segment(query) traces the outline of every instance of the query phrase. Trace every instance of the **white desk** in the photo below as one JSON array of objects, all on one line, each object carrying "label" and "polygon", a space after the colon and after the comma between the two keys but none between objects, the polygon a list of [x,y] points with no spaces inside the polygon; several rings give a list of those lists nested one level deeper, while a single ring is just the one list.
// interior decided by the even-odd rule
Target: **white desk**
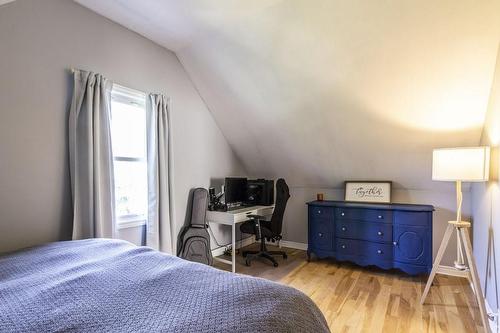
[{"label": "white desk", "polygon": [[249,220],[248,215],[260,215],[266,217],[272,215],[274,209],[274,205],[270,206],[256,206],[246,207],[239,209],[225,212],[213,211],[207,211],[206,219],[208,222],[226,225],[230,225],[232,229],[232,259],[231,261],[223,259],[218,258],[214,258],[214,259],[224,263],[232,265],[232,272],[235,272],[236,264],[236,225],[239,223],[245,222]]}]

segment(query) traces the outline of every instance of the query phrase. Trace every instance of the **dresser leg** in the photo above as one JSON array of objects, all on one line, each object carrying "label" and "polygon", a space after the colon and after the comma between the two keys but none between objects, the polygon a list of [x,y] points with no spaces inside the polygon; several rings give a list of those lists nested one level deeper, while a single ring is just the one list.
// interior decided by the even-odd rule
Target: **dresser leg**
[{"label": "dresser leg", "polygon": [[311,255],[309,251],[306,252],[307,262],[310,262],[311,259]]}]

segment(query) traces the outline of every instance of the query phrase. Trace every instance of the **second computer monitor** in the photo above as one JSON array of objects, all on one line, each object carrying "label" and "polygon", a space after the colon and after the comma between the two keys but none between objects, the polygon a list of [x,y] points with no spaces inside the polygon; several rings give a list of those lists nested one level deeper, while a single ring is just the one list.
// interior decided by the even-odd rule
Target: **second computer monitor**
[{"label": "second computer monitor", "polygon": [[253,180],[247,180],[247,196],[246,203],[250,205],[274,205],[274,180],[256,179]]},{"label": "second computer monitor", "polygon": [[261,179],[247,180],[247,178],[233,177],[229,177],[225,179],[225,200],[226,204],[231,205],[236,204],[236,206],[243,205],[270,205],[274,204],[274,180],[269,180]]},{"label": "second computer monitor", "polygon": [[225,178],[225,201],[227,204],[238,203],[242,203],[246,202],[247,198],[247,178],[227,177],[229,178]]}]

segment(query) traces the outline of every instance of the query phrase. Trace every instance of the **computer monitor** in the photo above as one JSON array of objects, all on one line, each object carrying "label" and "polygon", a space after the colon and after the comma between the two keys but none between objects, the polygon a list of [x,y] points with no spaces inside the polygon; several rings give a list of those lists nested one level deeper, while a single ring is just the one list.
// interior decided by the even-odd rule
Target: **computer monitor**
[{"label": "computer monitor", "polygon": [[274,180],[258,179],[250,180],[250,178],[247,182],[247,196],[246,203],[250,205],[274,205]]},{"label": "computer monitor", "polygon": [[225,200],[226,204],[241,202],[242,203],[246,201],[247,197],[247,178],[227,177],[229,178],[225,178]]}]

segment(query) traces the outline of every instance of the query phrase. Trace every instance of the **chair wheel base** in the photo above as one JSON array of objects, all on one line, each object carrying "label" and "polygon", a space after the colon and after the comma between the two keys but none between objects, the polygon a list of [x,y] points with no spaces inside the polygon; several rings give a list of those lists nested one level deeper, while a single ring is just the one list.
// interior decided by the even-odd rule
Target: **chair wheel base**
[{"label": "chair wheel base", "polygon": [[272,263],[274,267],[278,267],[279,265],[277,261],[272,257],[278,255],[283,257],[283,259],[287,259],[287,257],[288,257],[286,253],[282,251],[243,251],[242,255],[246,258],[245,262],[246,266],[250,266],[252,260],[256,258],[263,258],[267,259],[272,262]]}]

